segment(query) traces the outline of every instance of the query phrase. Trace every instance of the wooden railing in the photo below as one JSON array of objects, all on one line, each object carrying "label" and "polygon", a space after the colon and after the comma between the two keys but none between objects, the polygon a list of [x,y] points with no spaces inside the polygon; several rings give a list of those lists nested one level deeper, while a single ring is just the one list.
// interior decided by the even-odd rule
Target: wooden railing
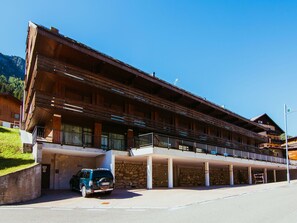
[{"label": "wooden railing", "polygon": [[205,134],[191,130],[181,128],[177,128],[173,125],[160,122],[145,118],[140,118],[137,116],[125,113],[121,113],[106,107],[98,105],[92,105],[88,103],[80,102],[62,98],[56,97],[44,92],[36,91],[36,106],[55,110],[59,110],[58,112],[64,113],[62,112],[72,113],[78,115],[82,115],[85,117],[89,117],[98,119],[104,121],[112,122],[122,124],[120,125],[133,126],[142,129],[145,131],[155,131],[166,134],[170,134],[196,140],[201,143],[206,143],[211,145],[242,149],[244,151],[254,151],[257,147],[236,142],[227,140],[227,139]]},{"label": "wooden railing", "polygon": [[185,107],[153,95],[147,93],[142,91],[125,85],[106,78],[99,74],[97,74],[78,68],[74,66],[59,62],[55,60],[38,55],[38,69],[48,72],[48,73],[66,77],[85,84],[94,86],[97,88],[120,95],[127,98],[162,109],[168,111],[176,113],[207,124],[219,127],[243,135],[253,138],[261,142],[265,142],[266,138],[256,133],[251,131],[227,122],[215,118],[194,110]]}]

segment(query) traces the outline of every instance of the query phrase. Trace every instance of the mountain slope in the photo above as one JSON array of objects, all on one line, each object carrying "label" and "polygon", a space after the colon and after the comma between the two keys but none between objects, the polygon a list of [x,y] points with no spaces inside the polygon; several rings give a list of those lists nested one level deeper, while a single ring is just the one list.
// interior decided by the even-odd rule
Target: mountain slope
[{"label": "mountain slope", "polygon": [[23,80],[24,79],[25,69],[25,61],[23,58],[16,56],[8,56],[1,53],[0,54],[0,75],[3,74],[8,80],[11,76],[19,78]]}]

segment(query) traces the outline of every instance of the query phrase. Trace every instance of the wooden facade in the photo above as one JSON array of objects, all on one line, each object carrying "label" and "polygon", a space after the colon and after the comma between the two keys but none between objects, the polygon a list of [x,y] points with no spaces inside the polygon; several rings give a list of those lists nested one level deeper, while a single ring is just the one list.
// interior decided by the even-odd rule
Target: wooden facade
[{"label": "wooden facade", "polygon": [[[290,137],[292,138],[288,138],[288,149],[289,159],[292,160],[297,160],[297,137]],[[283,150],[287,149],[286,148],[285,140],[282,145]]]},{"label": "wooden facade", "polygon": [[59,34],[56,29],[48,29],[31,23],[28,32],[26,59],[26,66],[24,108],[24,125],[26,130],[32,132],[36,126],[43,129],[41,134],[45,139],[57,143],[70,144],[77,139],[77,143],[97,148],[102,148],[126,150],[136,146],[138,134],[153,132],[209,145],[224,147],[245,151],[262,152],[258,150],[258,145],[265,142],[267,138],[259,134],[267,129],[258,124],[186,91],[124,63],[94,50],[80,43]]},{"label": "wooden facade", "polygon": [[[252,184],[252,172],[264,172],[267,180],[267,172],[285,169],[285,159],[267,149],[260,149],[259,145],[269,142],[267,136],[260,134],[270,130],[267,127],[243,117],[193,94],[168,83],[156,77],[88,47],[59,33],[57,29],[50,29],[31,23],[28,29],[23,119],[23,125],[26,130],[33,133],[33,155],[36,161],[48,167],[50,174],[42,177],[49,182],[47,188],[56,189],[65,189],[69,187],[69,178],[81,168],[107,168],[111,170],[119,188],[138,188],[145,187],[151,190],[153,186],[191,186],[205,183],[206,186],[229,183],[233,186],[241,172],[246,172],[246,182]],[[204,180],[192,181],[198,177],[205,176]]]},{"label": "wooden facade", "polygon": [[280,136],[285,132],[266,114],[264,114],[257,117],[250,119],[253,121],[267,128],[267,130],[260,133],[262,135],[267,137],[268,141],[259,145],[261,149],[267,149],[271,151],[275,156],[280,157],[285,157],[285,154],[282,145],[284,142]]},{"label": "wooden facade", "polygon": [[19,126],[20,116],[20,111],[22,103],[21,101],[11,95],[7,93],[0,93],[0,122],[4,123],[5,122],[9,123],[10,128],[11,127],[15,126]]}]

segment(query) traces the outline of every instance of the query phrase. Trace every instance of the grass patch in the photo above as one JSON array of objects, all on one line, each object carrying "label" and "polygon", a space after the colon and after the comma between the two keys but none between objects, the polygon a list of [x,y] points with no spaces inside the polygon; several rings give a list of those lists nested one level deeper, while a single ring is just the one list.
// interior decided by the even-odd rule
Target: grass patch
[{"label": "grass patch", "polygon": [[34,165],[34,161],[33,156],[31,153],[21,153],[21,141],[18,129],[13,129],[2,127],[0,127],[0,176],[2,176],[28,167]]}]

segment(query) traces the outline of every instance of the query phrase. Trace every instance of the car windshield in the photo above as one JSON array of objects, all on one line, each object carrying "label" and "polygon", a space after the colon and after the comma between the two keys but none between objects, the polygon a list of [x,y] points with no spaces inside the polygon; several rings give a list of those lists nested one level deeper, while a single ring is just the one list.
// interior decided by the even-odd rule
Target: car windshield
[{"label": "car windshield", "polygon": [[110,171],[106,170],[97,170],[93,172],[93,178],[98,178],[105,177],[113,179],[113,176]]}]

